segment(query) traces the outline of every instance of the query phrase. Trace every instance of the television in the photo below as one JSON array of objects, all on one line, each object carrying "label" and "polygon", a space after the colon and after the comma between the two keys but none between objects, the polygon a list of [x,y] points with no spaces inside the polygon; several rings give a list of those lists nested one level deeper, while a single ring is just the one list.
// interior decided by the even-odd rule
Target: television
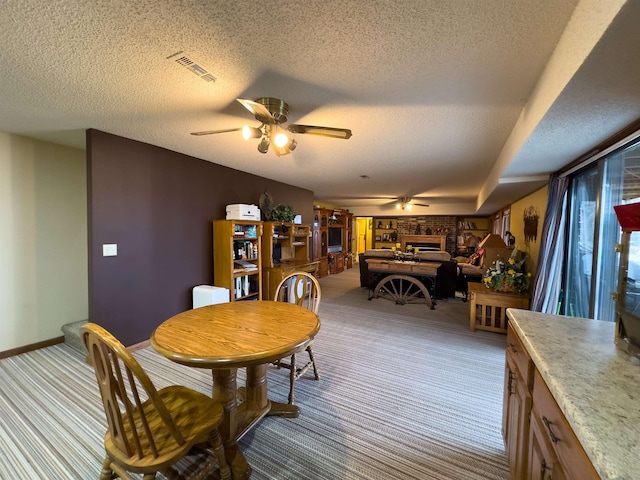
[{"label": "television", "polygon": [[343,251],[342,250],[343,233],[342,228],[336,227],[328,227],[328,251],[334,253]]}]

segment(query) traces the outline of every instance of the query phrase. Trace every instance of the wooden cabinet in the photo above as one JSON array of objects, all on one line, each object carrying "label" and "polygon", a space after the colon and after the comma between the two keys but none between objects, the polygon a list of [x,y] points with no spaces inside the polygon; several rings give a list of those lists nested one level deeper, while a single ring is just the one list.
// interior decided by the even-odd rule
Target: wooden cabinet
[{"label": "wooden cabinet", "polygon": [[507,333],[507,343],[502,431],[512,478],[531,480],[599,479],[599,477],[559,407],[514,330],[509,325]]},{"label": "wooden cabinet", "polygon": [[262,247],[262,265],[272,267],[278,263],[295,261],[300,262],[309,262],[311,228],[309,225],[275,222],[263,222]]},{"label": "wooden cabinet", "polygon": [[319,261],[309,261],[311,234],[311,226],[307,225],[276,222],[264,222],[263,226],[262,243],[262,296],[266,299],[274,299],[278,284],[285,276],[296,271],[304,271],[317,275]]},{"label": "wooden cabinet", "polygon": [[532,403],[532,398],[530,392],[530,383],[531,365],[528,357],[516,335],[512,331],[507,336],[507,346],[505,369],[503,408],[503,418],[502,433],[512,478],[517,479],[524,478],[524,472],[527,466],[528,451],[526,447],[528,440],[530,415]]},{"label": "wooden cabinet", "polygon": [[[320,224],[320,220],[321,214],[319,210],[314,210],[314,217],[312,226],[311,251],[311,260],[318,260],[322,257],[320,232],[321,232]],[[326,217],[325,222],[326,224]]]},{"label": "wooden cabinet", "polygon": [[587,480],[600,478],[586,455],[574,433],[537,369],[534,374],[533,391],[532,426],[535,422],[535,434],[541,438],[538,442],[540,450],[544,454],[539,463],[532,458],[530,468],[532,472],[539,471],[551,464],[552,474],[543,478],[563,478]]},{"label": "wooden cabinet", "polygon": [[261,262],[262,252],[261,240],[262,236],[262,222],[258,221],[234,220],[214,220],[213,225],[213,235],[214,285],[228,288],[230,293],[230,301],[250,299],[262,299],[262,266]]},{"label": "wooden cabinet", "polygon": [[314,208],[314,222],[312,226],[312,260],[319,262],[318,276],[323,277],[328,275],[328,234],[329,218],[331,214],[330,210],[322,208]]},{"label": "wooden cabinet", "polygon": [[344,254],[340,253],[335,253],[328,263],[329,271],[331,274],[335,274],[343,272],[345,268]]},{"label": "wooden cabinet", "polygon": [[553,480],[565,480],[568,478],[554,453],[544,432],[544,428],[537,417],[531,418],[531,425],[529,441],[529,461],[527,466],[526,475],[520,478],[532,479]]},{"label": "wooden cabinet", "polygon": [[352,225],[353,221],[353,214],[346,212],[344,215],[344,237],[343,248],[344,258],[343,260],[345,269],[352,268],[352,254],[353,239],[352,235],[353,229]]},{"label": "wooden cabinet", "polygon": [[[351,251],[352,239],[352,214],[345,210],[338,209],[314,208],[314,221],[311,228],[312,244],[312,261],[318,261],[318,276],[323,277],[331,273],[340,273],[348,263],[345,259]],[[341,259],[337,260],[339,255]]]}]

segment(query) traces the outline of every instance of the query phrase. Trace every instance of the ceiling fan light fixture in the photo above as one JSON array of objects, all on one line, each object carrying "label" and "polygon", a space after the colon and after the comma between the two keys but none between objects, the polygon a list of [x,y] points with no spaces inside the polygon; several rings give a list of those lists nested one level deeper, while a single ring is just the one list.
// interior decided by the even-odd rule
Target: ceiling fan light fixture
[{"label": "ceiling fan light fixture", "polygon": [[[274,151],[278,157],[279,156],[286,155],[290,153],[295,149],[297,145],[297,141],[291,138],[283,132],[277,132],[273,137]],[[275,129],[271,130],[270,134],[273,135]]]},{"label": "ceiling fan light fixture", "polygon": [[296,148],[297,144],[296,140],[290,139],[286,145],[282,147],[278,147],[277,145],[274,145],[274,151],[278,157],[279,156],[286,155],[292,152]]},{"label": "ceiling fan light fixture", "polygon": [[256,127],[252,127],[245,125],[242,129],[242,135],[245,140],[248,140],[252,138],[260,138],[263,134],[261,129]]},{"label": "ceiling fan light fixture", "polygon": [[408,211],[412,211],[413,206],[410,199],[404,198],[402,198],[396,205],[396,209],[406,210]]},{"label": "ceiling fan light fixture", "polygon": [[242,99],[238,98],[237,101],[245,108],[262,124],[259,128],[247,126],[235,128],[194,132],[190,133],[197,136],[242,131],[243,139],[261,138],[258,150],[263,154],[267,152],[272,141],[274,146],[274,151],[278,156],[288,154],[296,148],[297,144],[285,131],[295,134],[310,134],[333,138],[347,139],[351,137],[352,133],[350,129],[332,127],[292,124],[285,128],[282,124],[286,123],[289,109],[289,104],[279,99],[268,97],[262,97],[254,100]]},{"label": "ceiling fan light fixture", "polygon": [[265,154],[266,154],[269,148],[270,142],[269,138],[266,134],[259,143],[257,148],[260,153]]},{"label": "ceiling fan light fixture", "polygon": [[287,135],[281,132],[275,135],[274,140],[274,145],[277,147],[282,148],[286,147],[289,142],[289,139]]}]

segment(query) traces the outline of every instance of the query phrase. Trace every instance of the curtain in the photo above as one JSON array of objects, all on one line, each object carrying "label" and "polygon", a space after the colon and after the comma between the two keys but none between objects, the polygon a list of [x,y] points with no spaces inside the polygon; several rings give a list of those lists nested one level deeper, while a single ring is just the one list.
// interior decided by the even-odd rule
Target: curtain
[{"label": "curtain", "polygon": [[596,242],[597,208],[601,183],[598,165],[593,165],[586,170],[570,178],[569,201],[570,205],[567,222],[567,232],[566,253],[564,270],[562,300],[562,313],[574,317],[593,318],[592,313],[593,298],[592,293],[592,284],[597,265],[594,258],[594,249],[597,250]]},{"label": "curtain", "polygon": [[555,174],[550,177],[548,202],[542,230],[540,253],[533,288],[531,310],[551,314],[557,313],[557,307],[560,297],[562,278],[562,267],[564,263],[564,252],[567,192],[569,183],[568,178]]}]

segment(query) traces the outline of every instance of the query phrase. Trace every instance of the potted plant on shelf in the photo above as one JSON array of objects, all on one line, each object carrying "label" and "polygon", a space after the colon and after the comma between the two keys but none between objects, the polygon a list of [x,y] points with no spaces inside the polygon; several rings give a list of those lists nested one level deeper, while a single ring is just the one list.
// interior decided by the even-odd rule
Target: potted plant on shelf
[{"label": "potted plant on shelf", "polygon": [[292,223],[295,218],[295,212],[291,206],[282,204],[279,204],[271,209],[270,219],[273,221],[279,221],[285,223]]}]

